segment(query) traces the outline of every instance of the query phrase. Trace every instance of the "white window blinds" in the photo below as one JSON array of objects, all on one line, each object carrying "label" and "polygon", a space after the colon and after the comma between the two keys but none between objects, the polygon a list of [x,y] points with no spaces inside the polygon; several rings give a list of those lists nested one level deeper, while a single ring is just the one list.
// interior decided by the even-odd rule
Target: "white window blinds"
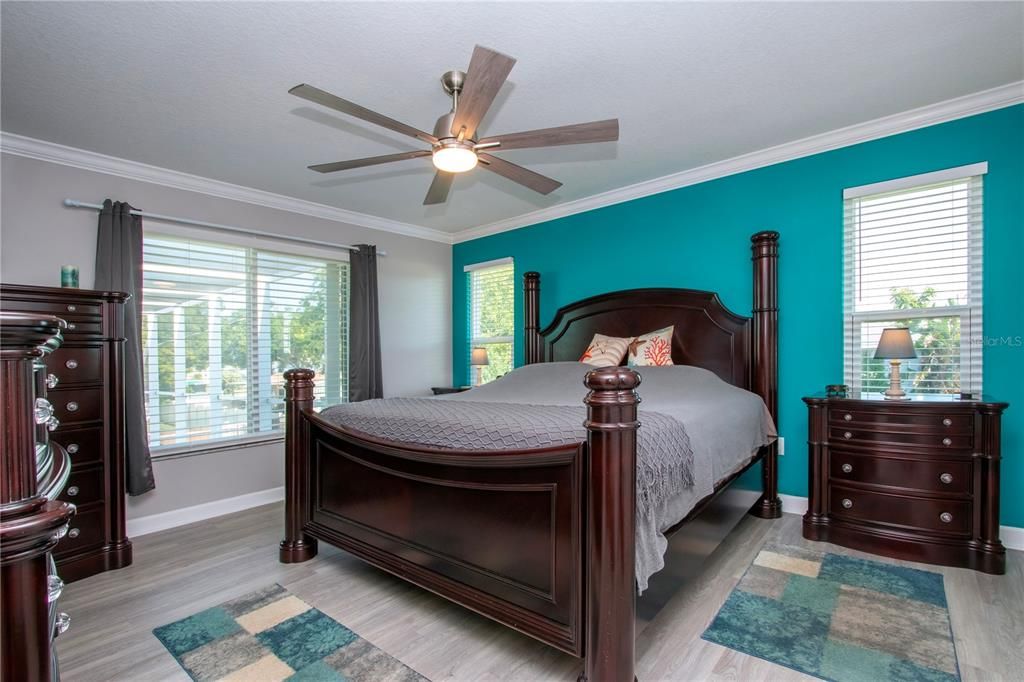
[{"label": "white window blinds", "polygon": [[296,366],[316,369],[316,396],[320,405],[340,402],[347,398],[347,348],[348,262],[149,233],[144,237],[143,354],[149,440],[156,453],[236,440],[262,439],[283,429],[283,371]]},{"label": "white window blinds", "polygon": [[879,336],[885,327],[908,327],[911,332],[918,358],[903,362],[904,389],[910,394],[952,394],[981,392],[982,252],[982,220],[984,163],[845,191],[844,200],[845,381],[857,393],[882,393],[887,387],[887,361],[873,359]]},{"label": "white window blinds", "polygon": [[471,383],[488,382],[510,371],[513,363],[514,315],[514,266],[511,259],[502,259],[466,267],[469,309],[469,353],[474,348],[486,348],[489,364],[478,368],[471,366]]}]

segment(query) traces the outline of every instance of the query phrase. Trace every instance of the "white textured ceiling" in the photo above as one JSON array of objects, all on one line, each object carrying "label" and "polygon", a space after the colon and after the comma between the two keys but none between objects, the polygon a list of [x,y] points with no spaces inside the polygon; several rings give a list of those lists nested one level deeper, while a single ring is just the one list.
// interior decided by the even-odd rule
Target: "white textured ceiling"
[{"label": "white textured ceiling", "polygon": [[[1024,79],[1024,3],[408,3],[118,3],[2,2],[2,130],[399,221],[454,232],[868,120]],[[437,82],[444,70],[466,67],[475,42],[519,59],[481,130],[488,135],[614,117],[621,120],[620,142],[507,152],[503,156],[565,183],[546,198],[481,169],[457,179],[447,205],[424,207],[421,203],[433,173],[428,158],[323,176],[307,170],[305,165],[420,148],[416,141],[288,96],[289,87],[304,81],[427,131],[450,104]]]}]

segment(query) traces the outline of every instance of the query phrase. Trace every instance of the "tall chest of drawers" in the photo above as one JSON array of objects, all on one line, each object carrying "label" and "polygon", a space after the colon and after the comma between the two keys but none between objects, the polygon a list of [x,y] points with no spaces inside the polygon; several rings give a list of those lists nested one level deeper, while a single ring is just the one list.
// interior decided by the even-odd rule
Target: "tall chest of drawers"
[{"label": "tall chest of drawers", "polygon": [[969,400],[914,400],[898,401],[804,397],[809,410],[809,508],[803,519],[803,536],[895,558],[974,569],[993,574],[1005,573],[1005,551],[999,539],[1000,470],[1000,422],[1006,403]]},{"label": "tall chest of drawers", "polygon": [[66,581],[74,581],[104,571],[128,566],[132,560],[132,546],[125,529],[125,469],[123,348],[124,344],[124,293],[4,284],[0,288],[0,308],[13,311],[24,311],[59,317],[67,322],[61,347],[45,357],[49,398],[59,425],[50,437],[65,448],[71,458],[71,475],[59,499],[75,504],[77,511],[68,531],[53,552],[61,577]]}]

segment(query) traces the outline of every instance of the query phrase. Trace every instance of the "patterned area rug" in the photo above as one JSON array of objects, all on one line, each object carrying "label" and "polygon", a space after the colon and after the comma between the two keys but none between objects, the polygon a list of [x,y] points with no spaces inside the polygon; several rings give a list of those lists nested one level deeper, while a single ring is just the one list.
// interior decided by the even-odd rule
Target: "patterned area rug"
[{"label": "patterned area rug", "polygon": [[950,681],[960,679],[942,576],[933,572],[796,547],[766,546],[754,561],[702,637],[708,641],[818,677],[839,682],[881,682],[888,680]]},{"label": "patterned area rug", "polygon": [[242,681],[347,682],[427,682],[425,678],[276,584],[156,629],[154,634],[196,682],[212,680]]}]

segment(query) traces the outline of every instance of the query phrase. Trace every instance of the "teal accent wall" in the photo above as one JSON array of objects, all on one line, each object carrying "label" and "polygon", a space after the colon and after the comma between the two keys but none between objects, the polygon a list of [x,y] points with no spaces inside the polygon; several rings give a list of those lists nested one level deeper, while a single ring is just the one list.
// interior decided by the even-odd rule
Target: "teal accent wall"
[{"label": "teal accent wall", "polygon": [[1024,104],[1006,108],[835,150],[454,245],[453,254],[453,365],[456,385],[468,379],[466,293],[461,274],[465,264],[513,256],[517,275],[516,310],[516,363],[523,363],[521,274],[532,269],[541,273],[541,321],[547,324],[559,306],[591,295],[624,288],[666,286],[718,291],[728,308],[750,315],[752,276],[748,236],[757,231],[771,228],[780,232],[780,431],[786,440],[786,455],[780,459],[780,487],[783,494],[807,495],[806,410],[800,398],[843,380],[842,189],[984,161],[990,164],[984,187],[984,392],[991,398],[1011,403],[1003,421],[1002,524],[1024,528],[1024,283]]}]

